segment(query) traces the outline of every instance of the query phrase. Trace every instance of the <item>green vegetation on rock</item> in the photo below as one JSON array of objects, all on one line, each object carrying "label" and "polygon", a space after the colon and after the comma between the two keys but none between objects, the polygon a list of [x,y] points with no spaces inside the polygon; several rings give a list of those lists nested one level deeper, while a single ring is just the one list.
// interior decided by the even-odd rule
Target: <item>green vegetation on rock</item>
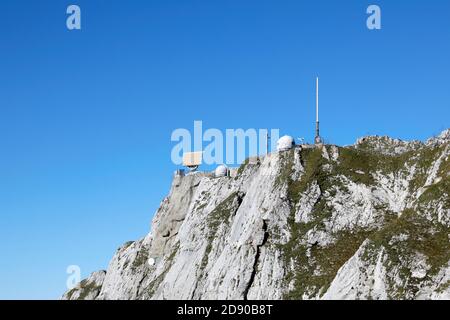
[{"label": "green vegetation on rock", "polygon": [[229,220],[231,216],[235,211],[237,206],[238,196],[236,192],[234,192],[221,203],[208,215],[207,220],[207,244],[204,255],[202,259],[201,266],[201,271],[205,268],[208,262],[209,255],[211,251],[213,242],[215,238],[220,225],[228,225]]},{"label": "green vegetation on rock", "polygon": [[[291,236],[287,243],[278,245],[286,266],[294,265],[287,273],[286,282],[292,289],[284,295],[288,299],[299,299],[319,296],[325,292],[343,264],[351,258],[366,239],[372,240],[372,249],[377,250],[383,247],[390,258],[390,268],[398,266],[400,275],[409,285],[390,294],[392,298],[403,298],[416,293],[418,280],[411,278],[411,272],[400,258],[411,257],[418,253],[425,256],[430,267],[426,278],[433,277],[450,259],[450,248],[448,228],[440,224],[434,224],[425,218],[426,212],[418,213],[411,209],[405,210],[401,215],[391,212],[386,205],[374,205],[374,210],[381,212],[384,219],[371,229],[357,229],[328,234],[333,240],[332,244],[325,246],[306,244],[305,239],[309,230],[325,231],[324,222],[332,216],[332,209],[328,205],[328,197],[333,197],[337,191],[347,192],[343,176],[354,183],[373,188],[377,185],[374,174],[378,172],[395,177],[408,174],[408,169],[415,165],[416,173],[410,186],[414,190],[424,185],[427,178],[427,172],[443,151],[443,147],[428,148],[422,147],[399,154],[383,154],[372,149],[369,144],[363,148],[346,147],[338,148],[339,156],[338,161],[330,161],[323,157],[321,148],[288,151],[280,155],[281,169],[276,182],[276,186],[285,185],[287,189],[287,195],[291,209],[291,215],[288,220],[289,229]],[[441,181],[426,188],[418,202],[426,204],[438,200],[444,204],[444,208],[450,208],[450,193],[449,162],[447,157],[442,163],[439,169]],[[312,208],[310,223],[296,223],[294,218],[298,202],[314,183],[318,185],[322,194]],[[295,152],[299,152],[304,171],[299,180],[292,180]],[[393,236],[407,233],[408,239],[395,245],[389,244]]]}]

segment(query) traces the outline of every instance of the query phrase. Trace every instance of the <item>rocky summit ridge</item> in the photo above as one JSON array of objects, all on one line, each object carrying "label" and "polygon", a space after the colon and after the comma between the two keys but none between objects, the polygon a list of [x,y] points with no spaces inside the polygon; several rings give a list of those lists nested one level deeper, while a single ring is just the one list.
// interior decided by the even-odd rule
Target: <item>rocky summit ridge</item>
[{"label": "rocky summit ridge", "polygon": [[425,142],[406,142],[386,137],[365,137],[352,146],[321,145],[309,148],[299,146],[284,152],[274,153],[243,164],[229,176],[216,178],[205,173],[174,177],[169,195],[163,200],[153,219],[151,232],[140,240],[126,243],[116,251],[106,271],[95,272],[63,295],[62,299],[450,299],[450,129]]}]

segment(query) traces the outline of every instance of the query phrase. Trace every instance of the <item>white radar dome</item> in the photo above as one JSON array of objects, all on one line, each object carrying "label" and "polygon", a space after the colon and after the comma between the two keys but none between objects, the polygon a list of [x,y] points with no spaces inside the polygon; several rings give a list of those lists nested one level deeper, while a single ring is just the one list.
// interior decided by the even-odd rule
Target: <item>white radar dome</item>
[{"label": "white radar dome", "polygon": [[290,136],[282,136],[277,142],[277,151],[286,151],[292,149],[294,146],[295,145],[294,138]]},{"label": "white radar dome", "polygon": [[217,167],[215,171],[215,176],[218,177],[222,177],[227,176],[228,172],[228,168],[224,165],[221,165]]}]

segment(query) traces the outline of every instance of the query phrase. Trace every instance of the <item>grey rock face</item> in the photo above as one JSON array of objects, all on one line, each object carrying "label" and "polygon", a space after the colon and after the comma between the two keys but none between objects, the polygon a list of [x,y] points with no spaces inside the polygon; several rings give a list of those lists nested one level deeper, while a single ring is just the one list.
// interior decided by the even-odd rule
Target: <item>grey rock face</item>
[{"label": "grey rock face", "polygon": [[74,288],[70,290],[63,295],[62,300],[93,300],[97,299],[100,293],[104,280],[107,271],[98,271],[91,274],[88,279],[86,279],[81,282]]},{"label": "grey rock face", "polygon": [[408,143],[388,138],[367,138],[350,147],[324,146],[308,149],[297,148],[284,152],[271,154],[256,161],[246,162],[228,177],[199,174],[175,177],[168,197],[163,200],[153,220],[151,233],[140,240],[126,244],[117,250],[106,272],[95,273],[64,295],[64,299],[450,299],[450,149],[447,131],[425,144],[417,142]]}]

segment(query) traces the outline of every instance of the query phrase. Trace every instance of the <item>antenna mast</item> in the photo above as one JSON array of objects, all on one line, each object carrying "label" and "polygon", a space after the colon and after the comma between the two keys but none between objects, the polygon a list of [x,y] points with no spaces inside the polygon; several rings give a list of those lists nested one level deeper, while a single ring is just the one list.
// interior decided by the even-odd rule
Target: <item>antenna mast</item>
[{"label": "antenna mast", "polygon": [[316,77],[316,121],[315,140],[315,144],[321,144],[322,142],[322,140],[320,136],[319,117],[319,79],[320,78]]}]

